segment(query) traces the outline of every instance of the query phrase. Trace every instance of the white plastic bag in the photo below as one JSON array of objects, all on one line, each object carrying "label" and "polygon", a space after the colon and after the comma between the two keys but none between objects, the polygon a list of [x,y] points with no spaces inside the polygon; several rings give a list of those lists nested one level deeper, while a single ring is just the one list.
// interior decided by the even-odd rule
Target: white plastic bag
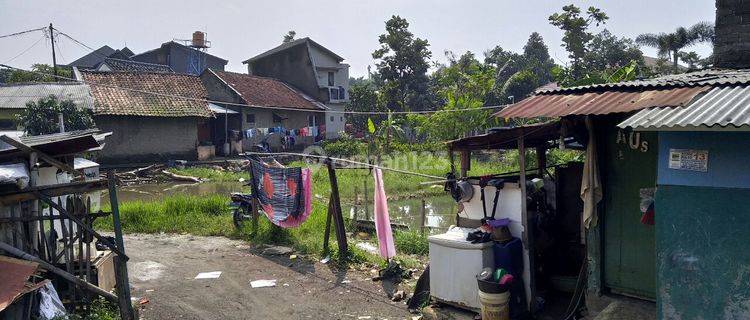
[{"label": "white plastic bag", "polygon": [[66,310],[51,282],[47,282],[47,284],[39,289],[41,297],[39,304],[40,319],[47,319],[62,318],[67,319],[66,314]]}]

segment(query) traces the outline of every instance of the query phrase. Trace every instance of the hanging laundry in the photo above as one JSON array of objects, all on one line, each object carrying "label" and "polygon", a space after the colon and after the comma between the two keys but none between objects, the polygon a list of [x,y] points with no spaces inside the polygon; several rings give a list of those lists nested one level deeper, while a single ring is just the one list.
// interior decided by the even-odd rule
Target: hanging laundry
[{"label": "hanging laundry", "polygon": [[255,160],[250,160],[252,176],[253,190],[264,212],[271,222],[277,224],[286,220],[290,217],[300,218],[304,210],[302,171],[300,167],[284,167],[274,166]]},{"label": "hanging laundry", "polygon": [[304,127],[300,129],[300,136],[305,137],[309,136],[307,134],[308,132],[307,127]]},{"label": "hanging laundry", "polygon": [[375,182],[374,192],[375,190],[374,199],[375,224],[379,245],[380,255],[387,259],[393,257],[396,253],[389,216],[386,196],[383,183],[382,172],[380,168],[374,168],[373,173]]},{"label": "hanging laundry", "polygon": [[297,227],[307,220],[310,215],[312,211],[312,195],[311,172],[310,168],[302,169],[302,189],[304,204],[303,210],[301,214],[297,217],[293,216],[289,216],[286,220],[277,222],[276,225],[285,228],[292,228]]}]

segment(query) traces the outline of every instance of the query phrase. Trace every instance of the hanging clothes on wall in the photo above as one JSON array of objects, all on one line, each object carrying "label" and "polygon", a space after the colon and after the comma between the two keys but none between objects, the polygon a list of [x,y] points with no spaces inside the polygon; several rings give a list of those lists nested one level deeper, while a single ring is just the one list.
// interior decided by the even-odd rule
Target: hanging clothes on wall
[{"label": "hanging clothes on wall", "polygon": [[305,207],[303,182],[302,175],[302,169],[298,167],[293,167],[273,166],[266,163],[255,160],[250,160],[252,175],[253,191],[265,214],[271,222],[278,225],[291,217],[298,219],[303,215]]},{"label": "hanging clothes on wall", "polygon": [[375,190],[374,199],[375,224],[379,245],[380,255],[387,259],[396,255],[396,253],[387,204],[387,198],[385,193],[381,168],[374,168],[373,173],[375,182],[374,192]]}]

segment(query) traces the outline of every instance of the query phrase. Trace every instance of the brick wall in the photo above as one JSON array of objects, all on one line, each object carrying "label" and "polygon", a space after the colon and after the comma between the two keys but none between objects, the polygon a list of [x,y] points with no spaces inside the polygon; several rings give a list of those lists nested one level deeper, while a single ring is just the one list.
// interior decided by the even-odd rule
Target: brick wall
[{"label": "brick wall", "polygon": [[716,0],[716,34],[714,48],[715,66],[722,68],[746,68],[750,67],[750,1],[742,0]]}]

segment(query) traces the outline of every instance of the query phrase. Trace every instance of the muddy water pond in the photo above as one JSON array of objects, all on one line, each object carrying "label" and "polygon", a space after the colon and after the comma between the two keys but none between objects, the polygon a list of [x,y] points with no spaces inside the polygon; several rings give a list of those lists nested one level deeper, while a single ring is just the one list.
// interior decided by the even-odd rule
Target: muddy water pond
[{"label": "muddy water pond", "polygon": [[[248,192],[248,188],[240,182],[232,181],[228,182],[172,183],[145,184],[130,186],[125,186],[118,188],[118,198],[120,202],[135,201],[157,201],[178,194],[196,195],[196,196],[217,194],[226,196],[228,202],[230,192]],[[444,229],[455,223],[455,214],[458,205],[448,196],[439,196],[425,197],[425,225],[434,233]],[[411,198],[413,199],[389,200],[389,212],[392,223],[407,225],[414,230],[418,230],[421,218],[422,198]],[[357,206],[344,201],[342,211],[350,218],[365,219],[372,220],[373,212],[373,203],[367,203],[367,208],[362,204]],[[102,204],[107,204],[110,200],[105,192],[102,196]]]}]

